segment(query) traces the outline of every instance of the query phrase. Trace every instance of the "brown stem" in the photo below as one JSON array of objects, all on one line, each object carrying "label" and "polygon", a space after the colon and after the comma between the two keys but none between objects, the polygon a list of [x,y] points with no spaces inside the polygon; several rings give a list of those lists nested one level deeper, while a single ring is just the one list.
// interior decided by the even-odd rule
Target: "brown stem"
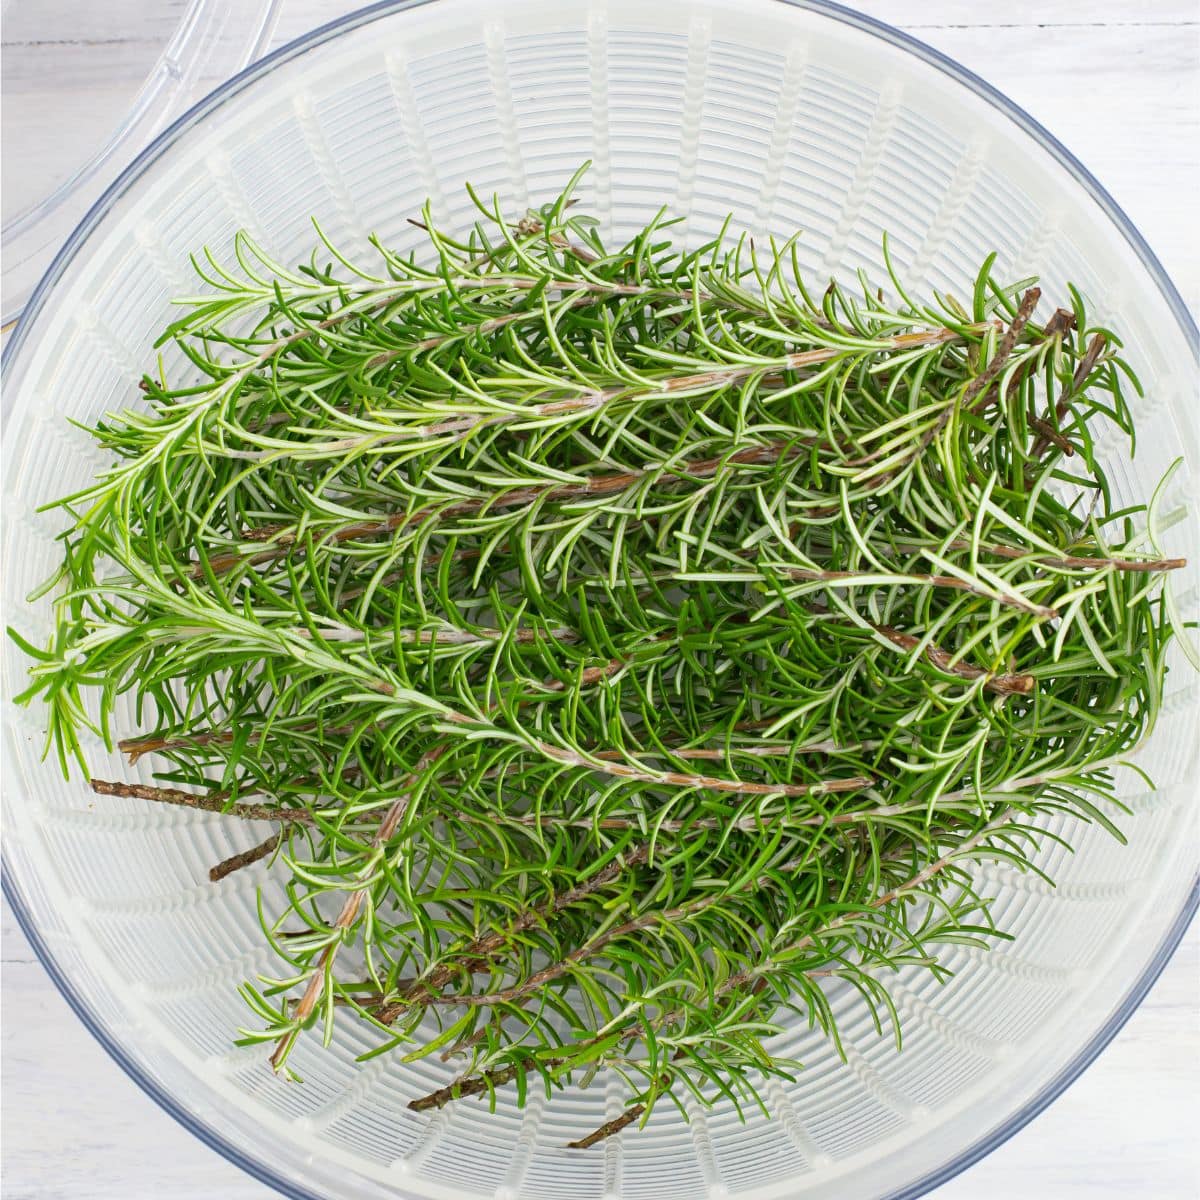
[{"label": "brown stem", "polygon": [[[1053,338],[1075,327],[1075,317],[1073,311],[1058,308],[1040,332],[1043,338]],[[1001,398],[998,386],[993,383],[984,394],[974,401],[973,412],[980,412],[1000,402]],[[1028,377],[1032,364],[1027,362],[1012,376],[1004,397],[1011,398],[1024,380]]]},{"label": "brown stem", "polygon": [[[241,804],[225,807],[222,793],[195,794],[170,789],[93,780],[93,787],[101,794],[125,796],[206,810],[245,820],[277,820],[286,823],[312,824],[313,815],[304,809],[274,809],[263,806]],[[597,829],[609,831],[641,830],[644,822],[629,818],[560,817],[544,813],[531,814],[505,813],[501,816],[457,812],[454,819],[472,823],[500,823],[550,828],[563,827]],[[853,824],[928,809],[927,801],[912,805],[885,805],[867,809],[789,819],[791,825],[798,827]],[[757,813],[753,816],[689,819],[667,819],[654,824],[659,834],[727,828],[741,832],[758,832],[766,814]],[[1010,788],[1035,788],[1056,777],[1052,774],[1029,776],[1010,781]],[[942,794],[935,802],[937,806],[975,796],[972,788]],[[874,749],[877,744],[873,743],[836,747],[830,742],[828,747],[846,751]],[[822,751],[821,743],[797,749],[797,753]],[[867,787],[872,780],[860,779],[845,782]],[[747,722],[744,727],[761,726],[767,722]],[[241,794],[251,794],[247,788]]]},{"label": "brown stem", "polygon": [[[969,540],[957,538],[945,543],[946,549],[969,552],[975,550],[981,556],[991,556],[1013,560],[1027,557],[1033,566],[1086,570],[1090,569],[1101,570],[1112,567],[1118,570],[1134,572],[1152,572],[1179,569],[1186,566],[1187,560],[1183,558],[1157,559],[1132,559],[1064,554],[1051,555],[1035,548],[1025,548],[993,543],[982,543],[976,546]],[[914,552],[939,548],[941,544],[930,546],[898,539],[894,544],[896,548]],[[803,526],[797,522],[789,531],[794,536]]]},{"label": "brown stem", "polygon": [[[1071,569],[1092,569],[1101,570],[1109,568],[1127,572],[1154,572],[1181,569],[1187,565],[1187,558],[1151,559],[1132,560],[1119,558],[1071,555],[1049,556],[1039,551],[997,544],[985,544],[978,547],[979,553],[1009,559],[1030,558],[1035,565]],[[948,549],[972,550],[972,543],[963,539],[955,539],[948,543]]]},{"label": "brown stem", "polygon": [[994,354],[980,374],[974,377],[963,392],[961,406],[964,411],[969,411],[977,398],[986,392],[1014,351],[1021,334],[1028,322],[1040,298],[1040,288],[1032,287],[1024,293],[1014,317],[1001,339]]},{"label": "brown stem", "polygon": [[[539,307],[520,310],[482,320],[474,325],[452,332],[432,336],[377,354],[364,364],[364,370],[371,370],[384,365],[400,357],[436,349],[453,341],[460,341],[477,336],[484,336],[526,319],[543,317],[543,310]],[[263,430],[291,423],[296,419],[295,414],[279,411],[252,426],[253,431]],[[567,307],[580,307],[596,303],[596,296],[590,292],[571,301]],[[348,407],[338,406],[335,411],[348,416],[353,410]],[[251,536],[246,540],[256,540]]]},{"label": "brown stem", "polygon": [[[367,446],[376,447],[395,442],[434,441],[450,444],[464,441],[478,431],[515,422],[567,414],[582,416],[596,413],[612,402],[638,395],[636,387],[626,383],[606,388],[583,388],[571,396],[484,415],[470,414],[420,426],[403,426],[386,433],[358,434],[308,446],[325,454],[335,454]],[[845,347],[821,347],[784,355],[769,367],[764,363],[733,363],[690,374],[652,379],[641,391],[644,396],[658,396],[724,387],[767,370],[792,371],[829,362],[846,353]],[[883,339],[874,352],[899,351],[954,342],[963,337],[959,331],[944,328],[902,334]],[[277,449],[227,451],[232,457],[258,462],[278,454]],[[498,278],[490,282],[516,285],[517,281]],[[614,295],[622,289],[613,287]]]},{"label": "brown stem", "polygon": [[[131,765],[135,764],[142,756],[149,753],[185,747],[228,744],[234,740],[235,731],[208,729],[186,734],[152,735],[123,739],[118,742],[118,750],[127,755]],[[346,737],[353,733],[353,726],[325,726],[325,734],[330,737]],[[318,723],[314,721],[292,728],[297,732],[315,729]]]},{"label": "brown stem", "polygon": [[[587,264],[595,263],[598,259],[597,255],[589,249],[571,241],[563,234],[556,232],[549,234],[548,240],[555,247],[566,251],[581,261]],[[545,228],[543,223],[535,218],[526,216],[518,222],[516,227],[519,233],[526,236],[535,236],[544,232]]]},{"label": "brown stem", "polygon": [[234,872],[261,860],[272,854],[280,843],[282,834],[278,830],[256,846],[229,857],[210,869],[209,877],[212,882],[218,882]]},{"label": "brown stem", "polygon": [[[1003,335],[995,353],[980,373],[972,379],[964,390],[958,406],[961,411],[981,411],[1000,398],[991,386],[1015,348],[1022,332],[1027,324],[1040,297],[1040,290],[1032,287],[1023,296],[1013,320]],[[913,460],[931,446],[950,419],[954,409],[948,406],[938,419],[919,441],[909,461]],[[903,469],[904,463],[881,473],[871,481],[878,488],[890,481]],[[838,510],[835,506],[810,512],[811,516],[830,515]]]},{"label": "brown stem", "polygon": [[[1046,423],[1056,430],[1060,429],[1063,420],[1069,411],[1070,400],[1083,386],[1106,348],[1107,340],[1103,333],[1098,333],[1092,338],[1078,364],[1069,385],[1064,386],[1059,399]],[[1029,457],[1036,460],[1052,442],[1045,434],[1041,434],[1031,446]]]},{"label": "brown stem", "polygon": [[1062,335],[1076,328],[1076,317],[1074,311],[1058,307],[1043,329],[1043,336],[1047,339]]},{"label": "brown stem", "polygon": [[[567,973],[575,966],[599,953],[614,940],[663,924],[675,925],[697,916],[713,905],[728,898],[729,893],[719,891],[673,908],[652,911],[610,927],[568,953],[562,958],[532,973],[520,982],[505,988],[465,994],[425,996],[423,1002],[431,1006],[448,1006],[481,1007],[517,1001]],[[760,887],[770,879],[767,875],[744,886]]]},{"label": "brown stem", "polygon": [[[790,954],[810,946],[821,936],[844,926],[867,913],[878,910],[922,886],[960,857],[974,849],[1008,822],[1012,810],[1003,813],[952,850],[902,883],[890,889],[862,908],[844,913],[818,929],[780,948]],[[442,1107],[454,1100],[482,1093],[511,1081],[517,1074],[517,1067],[508,1067],[475,1075],[463,1076],[449,1085],[409,1103],[408,1107],[416,1112]],[[774,964],[769,956],[762,962],[729,975],[705,996],[704,1003],[708,1005],[745,986],[760,988]],[[634,1019],[615,1033],[619,1041],[634,1038],[642,1031],[642,1023]],[[686,1015],[687,1008],[665,1011],[653,1020],[657,1028]],[[577,1043],[578,1048],[585,1049],[614,1036],[610,1031]],[[566,1057],[542,1060],[542,1067],[552,1069],[568,1061]]]},{"label": "brown stem", "polygon": [[[567,1144],[568,1149],[588,1149],[602,1141],[618,1134],[642,1116],[646,1110],[646,1105],[639,1102],[626,1110],[618,1117],[605,1123],[584,1138]],[[659,1076],[656,1086],[663,1091],[670,1086],[671,1076],[665,1073]],[[674,1061],[682,1061],[685,1057],[685,1052],[680,1048],[673,1057]]]},{"label": "brown stem", "polygon": [[649,846],[643,845],[631,849],[580,884],[522,912],[505,931],[494,931],[478,937],[422,978],[414,981],[406,988],[402,999],[379,1007],[373,1015],[384,1024],[390,1024],[413,1002],[435,1003],[440,992],[464,965],[485,961],[507,945],[513,937],[546,920],[611,883],[627,870],[645,863],[649,856]]},{"label": "brown stem", "polygon": [[[584,669],[578,676],[578,685],[583,686],[590,686],[612,676],[629,664],[625,658],[611,659],[608,663]],[[542,686],[548,691],[563,691],[567,685],[565,681],[558,679],[546,679]],[[667,638],[658,638],[647,644],[663,643]]]},{"label": "brown stem", "polygon": [[640,1103],[627,1109],[618,1117],[605,1123],[582,1139],[567,1143],[567,1148],[583,1150],[588,1149],[602,1141],[617,1134],[641,1118],[645,1111],[645,1105]]},{"label": "brown stem", "polygon": [[[1040,297],[1040,289],[1032,288],[1025,293],[1012,322],[1002,337],[996,352],[980,374],[972,378],[964,391],[958,406],[962,411],[981,411],[998,400],[998,393],[991,385],[1012,353]],[[861,485],[870,484],[877,489],[890,482],[930,447],[949,421],[955,409],[948,405],[936,421],[917,443],[905,461],[873,476],[859,479]],[[807,519],[817,519],[836,514],[840,510],[837,505],[808,507],[805,514]],[[864,465],[873,460],[876,455],[870,455],[860,460]]]},{"label": "brown stem", "polygon": [[[567,818],[544,814],[505,814],[501,817],[459,813],[456,818],[469,823],[492,824],[497,822],[542,828],[568,827],[614,831],[641,830],[645,823],[633,818]],[[929,810],[928,802],[904,805],[886,805],[831,814],[821,813],[806,817],[787,817],[788,828],[813,828],[859,824],[873,820]],[[667,819],[654,822],[656,832],[669,834],[719,829],[745,833],[759,833],[771,818],[771,814],[757,812],[752,816]],[[964,798],[965,793],[945,793],[934,802],[935,808]],[[1031,786],[1037,786],[1042,780],[1032,778],[1026,781]]]},{"label": "brown stem", "polygon": [[93,791],[100,795],[133,798],[233,816],[246,820],[297,822],[311,822],[312,816],[304,810],[289,810],[271,806],[239,803],[229,804],[230,791],[195,793],[179,789],[110,781],[92,778],[89,782]]},{"label": "brown stem", "polygon": [[[319,998],[330,963],[340,943],[336,941],[326,946],[322,952],[315,967],[311,968],[308,983],[293,1015],[294,1027],[280,1038],[270,1058],[271,1065],[276,1071],[280,1070],[303,1025],[311,1015]],[[435,762],[448,749],[448,743],[443,742],[434,746],[422,756],[401,793],[392,804],[372,839],[371,849],[376,850],[390,839],[406,813],[412,788],[416,786],[423,771]],[[344,930],[353,923],[363,903],[365,889],[360,887],[349,895],[333,925],[333,930]]]},{"label": "brown stem", "polygon": [[174,735],[167,737],[154,735],[122,740],[118,742],[118,749],[127,755],[132,766],[145,754],[184,745],[204,746],[210,744],[226,744],[232,742],[234,737],[233,731],[206,731],[187,736]]},{"label": "brown stem", "polygon": [[[1016,593],[998,594],[982,586],[955,576],[940,574],[915,573],[903,575],[903,579],[916,584],[967,592],[1050,620],[1058,615],[1054,608],[1037,604]],[[782,567],[781,572],[795,579],[825,582],[835,589],[855,586],[856,580],[878,574],[871,572]]]},{"label": "brown stem", "polygon": [[694,788],[750,795],[773,796],[796,796],[819,795],[859,790],[870,785],[874,781],[864,777],[830,780],[809,784],[761,783],[670,771],[652,771],[643,766],[600,759],[535,739],[529,741],[545,758],[572,766],[586,767],[614,777],[675,787]]},{"label": "brown stem", "polygon": [[1040,439],[1056,446],[1068,457],[1074,456],[1075,451],[1072,443],[1056,429],[1046,421],[1032,414],[1028,418],[1028,425],[1040,435]]},{"label": "brown stem", "polygon": [[[1075,314],[1070,310],[1058,308],[1042,330],[1042,336],[1047,339],[1060,336],[1074,328],[1076,321]],[[1013,376],[1006,392],[1006,398],[1011,398],[1028,376],[1033,365],[1031,361],[1025,363]],[[992,386],[987,393],[976,402],[974,411],[979,412],[992,405],[999,403],[1001,398],[998,386]]]},{"label": "brown stem", "polygon": [[[994,674],[966,662],[953,661],[953,656],[936,645],[931,644],[924,646],[923,655],[938,669],[968,681],[985,680],[984,688],[1000,695],[1029,694],[1035,689],[1035,678],[1028,674]],[[876,624],[872,627],[888,640],[902,649],[911,651],[921,644],[920,639],[889,626]]]},{"label": "brown stem", "polygon": [[[373,635],[384,635],[406,645],[486,645],[508,637],[514,644],[528,645],[547,640],[562,644],[572,644],[580,640],[576,630],[564,627],[538,628],[522,628],[512,631],[489,627],[462,628],[447,624],[438,627],[402,631],[399,635],[390,627],[368,627],[363,629],[342,625],[328,625],[320,629],[319,636],[331,642],[348,643],[368,642]],[[294,629],[295,635],[310,639],[314,636],[308,628]]]},{"label": "brown stem", "polygon": [[[514,489],[501,495],[388,515],[380,519],[354,522],[331,529],[318,540],[319,545],[336,545],[348,541],[385,536],[411,525],[418,525],[428,520],[453,518],[474,514],[486,505],[489,510],[526,506],[536,501],[555,502],[602,497],[625,491],[650,474],[644,469],[591,477],[578,483],[555,485],[538,485]],[[685,462],[663,472],[676,481],[710,477],[728,465],[765,464],[778,461],[783,454],[793,449],[798,453],[804,449],[802,443],[778,443],[746,448],[729,455]],[[209,567],[218,575],[241,564],[256,565],[286,556],[296,545],[296,536],[288,526],[268,525],[242,531],[244,541],[272,541],[270,549],[247,554],[235,550],[209,558]],[[205,571],[198,564],[188,574],[193,578],[202,578]]]},{"label": "brown stem", "polygon": [[[703,748],[682,747],[663,750],[650,749],[638,751],[640,757],[668,756],[686,760],[725,761],[732,755],[743,755],[753,757],[785,757],[795,753],[808,753],[827,752],[840,748],[831,742],[805,747],[795,747],[785,742],[742,746]],[[594,757],[606,760],[620,759],[623,752],[615,750],[592,751]]]},{"label": "brown stem", "polygon": [[[507,987],[484,992],[426,997],[424,1002],[432,1006],[446,1006],[483,1007],[520,1001],[546,984],[560,978],[580,963],[594,957],[615,940],[658,926],[678,926],[698,916],[714,905],[729,898],[729,891],[717,891],[671,908],[651,911],[608,928],[554,962],[532,973],[520,982]],[[742,883],[741,890],[757,890],[770,886],[774,877],[771,873],[764,873],[761,877]],[[792,870],[804,864],[809,854],[775,868],[777,872]]]},{"label": "brown stem", "polygon": [[[464,1076],[450,1084],[409,1102],[408,1109],[417,1112],[439,1109],[456,1099],[479,1094],[504,1085],[516,1078],[518,1071],[516,1067],[508,1067],[487,1071],[475,1076]],[[548,1067],[559,1066],[564,1059],[549,1059],[543,1064]]]}]

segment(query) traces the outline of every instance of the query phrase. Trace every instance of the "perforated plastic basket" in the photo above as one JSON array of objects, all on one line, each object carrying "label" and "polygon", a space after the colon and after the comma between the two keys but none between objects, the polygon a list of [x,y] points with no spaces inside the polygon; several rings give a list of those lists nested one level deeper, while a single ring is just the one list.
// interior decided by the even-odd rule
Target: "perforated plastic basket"
[{"label": "perforated plastic basket", "polygon": [[[160,130],[189,109],[215,85],[265,52],[284,0],[194,0],[159,5],[150,0],[82,6],[69,0],[39,0],[4,6],[4,136],[11,132],[26,150],[20,168],[5,174],[3,204],[4,257],[0,301],[0,318],[6,326],[15,319],[62,242],[128,162]],[[79,89],[75,102],[47,103],[65,73]],[[62,41],[68,30],[74,44]]]},{"label": "perforated plastic basket", "polygon": [[[582,199],[616,235],[633,229],[666,200],[693,241],[712,235],[729,209],[753,233],[805,231],[800,258],[816,277],[877,264],[883,229],[912,290],[962,289],[987,251],[997,249],[1001,276],[1041,275],[1047,302],[1065,299],[1064,281],[1079,283],[1099,319],[1126,331],[1128,355],[1147,384],[1136,462],[1108,447],[1119,498],[1144,498],[1176,454],[1188,458],[1165,503],[1184,514],[1170,532],[1171,550],[1195,564],[1173,581],[1186,617],[1200,612],[1195,330],[1152,254],[1098,185],[1037,126],[972,77],[923,47],[842,10],[764,0],[691,4],[617,0],[444,0],[371,9],[295,43],[226,85],[160,138],[119,180],[71,239],[34,297],[7,353],[5,600],[26,631],[45,617],[20,599],[54,566],[56,519],[34,509],[86,480],[102,462],[66,421],[130,404],[173,293],[194,290],[182,264],[204,244],[223,255],[241,226],[284,261],[305,256],[313,241],[310,214],[352,255],[371,231],[402,248],[426,194],[444,223],[467,220],[463,181],[500,194],[513,213],[553,195],[583,158],[595,160]],[[454,1064],[353,1061],[374,1039],[347,1019],[327,1052],[309,1037],[293,1056],[303,1084],[274,1079],[260,1050],[230,1051],[230,1032],[247,1018],[234,985],[268,965],[255,918],[255,887],[277,888],[265,870],[209,886],[206,867],[264,833],[214,816],[93,798],[39,761],[41,714],[5,710],[6,881],[17,913],[68,998],[117,1059],[174,1114],[236,1161],[296,1197],[687,1198],[913,1195],[961,1168],[1040,1110],[1112,1036],[1158,972],[1195,907],[1198,682],[1182,666],[1172,674],[1159,728],[1140,758],[1160,789],[1127,775],[1128,848],[1095,831],[1073,832],[1078,854],[1046,854],[1059,888],[987,867],[1001,922],[1019,936],[1010,948],[950,955],[957,975],[944,987],[917,973],[894,985],[906,1033],[903,1054],[874,1033],[852,994],[831,993],[847,1042],[843,1063],[820,1036],[797,1026],[780,1048],[807,1064],[795,1084],[769,1084],[770,1117],[693,1109],[691,1124],[663,1105],[648,1127],[581,1154],[563,1145],[617,1113],[622,1090],[608,1078],[522,1110],[502,1091],[494,1116],[472,1100],[430,1116],[409,1112],[406,1100],[449,1081]],[[10,649],[3,665],[10,693],[25,667]],[[90,746],[99,773],[130,771]]]}]

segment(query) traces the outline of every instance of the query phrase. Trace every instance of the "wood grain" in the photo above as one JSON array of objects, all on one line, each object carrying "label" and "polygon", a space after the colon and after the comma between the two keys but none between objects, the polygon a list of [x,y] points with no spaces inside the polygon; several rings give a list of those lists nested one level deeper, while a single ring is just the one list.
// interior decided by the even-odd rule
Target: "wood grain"
[{"label": "wood grain", "polygon": [[[920,23],[950,6],[965,14],[966,5],[898,3],[894,0],[864,0],[857,6],[871,15],[907,29],[995,85],[1055,134],[1112,193],[1171,273],[1173,279],[1193,313],[1200,309],[1200,241],[1188,213],[1195,205],[1200,164],[1200,4],[1152,6],[1156,14],[1191,8],[1192,23],[1169,22],[1142,26],[1078,24],[1078,15],[1097,6],[1066,4],[1017,5],[1018,9],[1038,8],[1046,17],[1060,12],[1063,21],[1040,29],[1017,25],[972,24],[949,27],[901,23],[900,10],[919,10]],[[1004,21],[1013,20],[1012,5],[1004,6]]]},{"label": "wood grain", "polygon": [[[910,30],[988,79],[1043,122],[1095,172],[1143,231],[1195,311],[1200,305],[1200,247],[1193,210],[1200,187],[1200,107],[1197,95],[1200,8],[1194,0],[1161,0],[1137,7],[1124,0],[1009,0],[1005,5],[966,5],[959,0],[858,0],[864,12]],[[230,1165],[180,1128],[123,1075],[73,1016],[30,951],[5,906],[3,916],[3,1190],[5,1200],[214,1200],[265,1200],[275,1194]],[[1200,1110],[1200,1025],[1197,1008],[1200,930],[1194,927],[1143,1005],[1113,1044],[1067,1093],[1006,1145],[932,1195],[939,1200],[1106,1200],[1135,1195],[1165,1200],[1191,1200],[1200,1194],[1200,1161],[1194,1129]],[[105,89],[125,89],[149,42],[161,44],[184,0],[146,8],[141,0],[112,0],[104,6],[54,0],[32,39],[4,5],[5,210],[11,205],[10,180],[54,172],[44,148],[48,137],[73,137],[81,150],[94,143]],[[353,5],[300,0],[287,4],[277,33],[287,39]],[[114,14],[129,46],[105,57],[102,50]],[[64,134],[62,113],[85,114]]]},{"label": "wood grain", "polygon": [[[1200,18],[1196,0],[1157,0],[1142,6],[1131,5],[1128,0],[1092,0],[1085,4],[1072,0],[1005,0],[1004,4],[982,5],[965,3],[961,0],[859,0],[852,7],[879,20],[904,28],[923,29],[1020,27],[1024,29],[1069,26],[1100,28],[1135,26],[1140,30],[1155,26],[1195,24]],[[940,33],[925,39],[934,42]]]}]

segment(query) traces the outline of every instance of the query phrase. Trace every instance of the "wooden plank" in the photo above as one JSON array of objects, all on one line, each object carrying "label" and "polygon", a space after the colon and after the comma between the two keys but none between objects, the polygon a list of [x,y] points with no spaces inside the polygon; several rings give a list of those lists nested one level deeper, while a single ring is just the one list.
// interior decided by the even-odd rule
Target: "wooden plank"
[{"label": "wooden plank", "polygon": [[0,1052],[3,1056],[3,1193],[12,1200],[145,1200],[160,1196],[178,1200],[262,1200],[277,1195],[213,1152],[178,1125],[122,1073],[71,1012],[38,963],[24,960],[32,955],[19,932],[9,932],[12,921],[5,904],[3,988],[4,1021],[0,1027]]},{"label": "wooden plank", "polygon": [[930,1200],[1011,1200],[1015,1195],[1030,1200],[1118,1200],[1140,1195],[1155,1200],[1195,1200],[1199,1161],[1195,1147],[1195,1116],[1200,1105],[1200,1036],[1197,1032],[1196,980],[1200,977],[1200,930],[1193,926],[1168,968],[1123,1031],[1069,1090],[1016,1136],[956,1179],[931,1193]]},{"label": "wooden plank", "polygon": [[1083,26],[1089,27],[1114,26],[1122,27],[1193,24],[1200,20],[1200,13],[1194,0],[1156,0],[1151,4],[1134,5],[1125,0],[1091,0],[1085,4],[1077,0],[1007,0],[1002,4],[965,3],[961,0],[856,0],[852,7],[879,20],[907,28],[959,27],[964,28]]},{"label": "wooden plank", "polygon": [[[97,50],[122,42],[140,42],[164,43],[179,25],[192,0],[157,0],[152,5],[140,0],[106,0],[101,4],[86,4],[73,0],[37,0],[36,3],[4,4],[2,39],[5,48],[29,48],[62,46],[72,44],[90,45]],[[10,66],[7,56],[4,63],[6,77]]]},{"label": "wooden plank", "polygon": [[[1085,164],[1125,210],[1165,265],[1192,311],[1200,311],[1200,243],[1192,215],[1200,189],[1200,89],[1196,64],[1200,61],[1200,24],[1177,26],[1152,25],[1133,30],[1116,26],[1033,28],[947,27],[914,29],[922,39],[987,80],[1037,119]],[[874,9],[897,8],[895,4],[874,3]]]},{"label": "wooden plank", "polygon": [[[1200,307],[1200,255],[1193,214],[1200,187],[1200,120],[1196,105],[1197,6],[1194,0],[1167,0],[1132,8],[1126,0],[1009,0],[1003,5],[967,5],[958,0],[856,0],[863,11],[908,28],[983,75],[1041,120],[1084,160],[1137,222],[1195,307]],[[3,1021],[4,1193],[13,1200],[133,1200],[162,1195],[178,1200],[266,1200],[275,1194],[215,1155],[174,1123],[119,1072],[58,996],[3,906]],[[1193,1119],[1200,1101],[1195,981],[1200,970],[1200,927],[1196,927],[1118,1040],[1061,1100],[994,1154],[933,1194],[937,1200],[1104,1200],[1151,1194],[1158,1200],[1194,1200],[1197,1164]],[[5,6],[5,194],[14,175],[35,170],[40,140],[70,137],[80,152],[96,143],[92,129],[55,119],[68,104],[98,109],[104,47],[114,28],[136,31],[114,37],[161,45],[186,0],[145,7],[144,0],[110,0],[104,5],[81,5],[75,0],[43,0],[38,18],[67,41],[95,46],[48,49],[38,72],[12,73],[9,53],[20,40],[54,41],[45,35],[19,37],[16,15],[35,6]],[[292,0],[285,7],[281,36],[290,37],[348,7],[317,0]],[[10,99],[20,83],[28,103],[10,124]],[[96,89],[79,88],[89,77]]]}]

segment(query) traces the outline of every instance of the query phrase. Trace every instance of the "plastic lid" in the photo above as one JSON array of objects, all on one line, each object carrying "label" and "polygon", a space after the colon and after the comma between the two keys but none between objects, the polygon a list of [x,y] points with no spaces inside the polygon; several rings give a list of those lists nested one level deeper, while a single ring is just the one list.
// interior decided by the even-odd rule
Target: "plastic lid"
[{"label": "plastic lid", "polygon": [[56,251],[101,193],[156,134],[203,95],[269,49],[283,0],[203,0],[147,5],[141,0],[111,0],[103,5],[81,5],[73,0],[4,0],[3,137],[7,146],[21,145],[19,160],[6,162],[2,201],[4,256],[2,294],[3,324],[14,321]]}]

